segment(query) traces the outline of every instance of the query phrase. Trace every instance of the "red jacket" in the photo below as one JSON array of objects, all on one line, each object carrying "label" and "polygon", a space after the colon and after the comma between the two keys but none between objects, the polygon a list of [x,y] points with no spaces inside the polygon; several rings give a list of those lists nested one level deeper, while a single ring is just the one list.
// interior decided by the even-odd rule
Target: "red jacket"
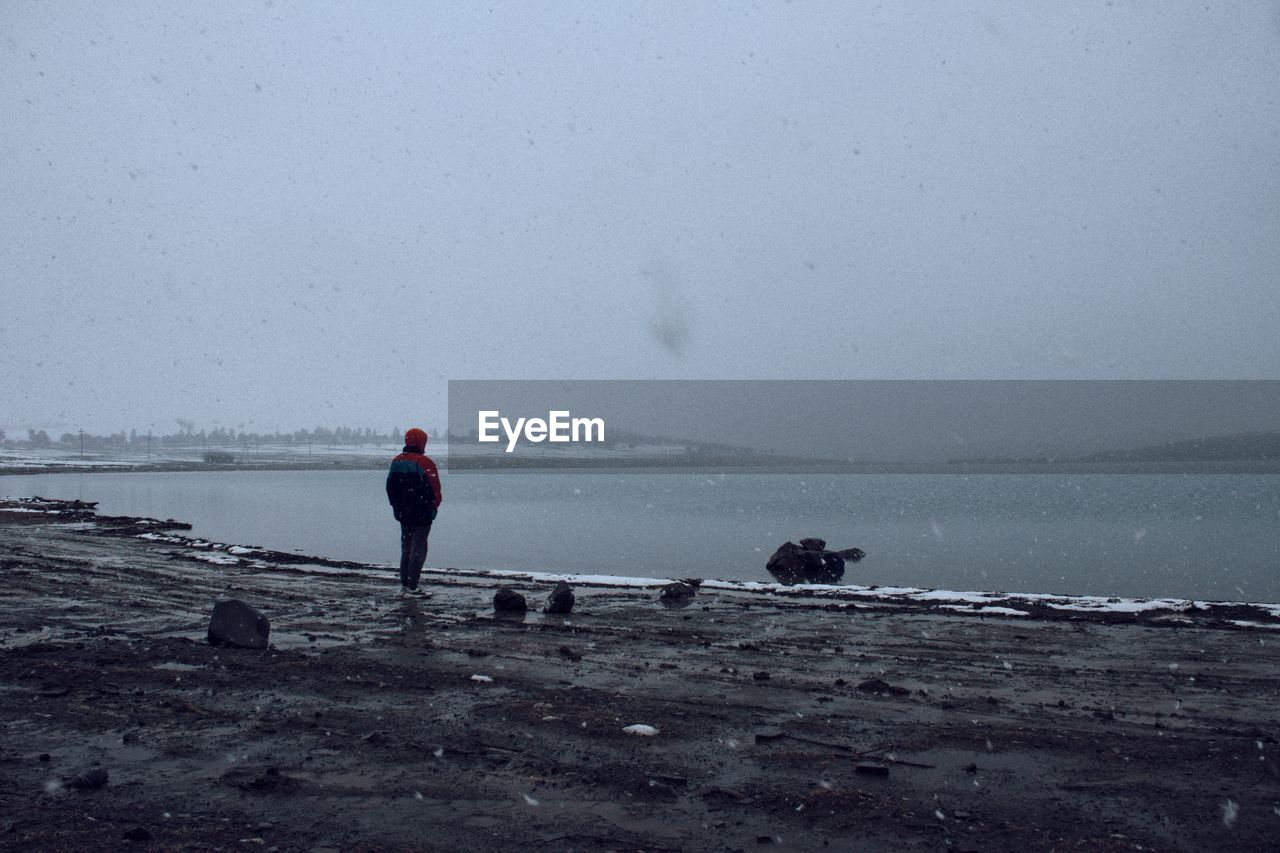
[{"label": "red jacket", "polygon": [[397,520],[411,524],[427,524],[434,520],[438,508],[442,501],[442,490],[437,467],[433,460],[415,448],[407,446],[404,451],[393,459],[389,469],[386,484],[387,495]]}]

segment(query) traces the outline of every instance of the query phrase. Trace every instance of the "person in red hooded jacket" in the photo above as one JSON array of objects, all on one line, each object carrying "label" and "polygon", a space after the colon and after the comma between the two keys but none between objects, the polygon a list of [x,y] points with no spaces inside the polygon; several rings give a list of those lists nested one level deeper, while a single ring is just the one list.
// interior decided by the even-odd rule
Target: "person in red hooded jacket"
[{"label": "person in red hooded jacket", "polygon": [[396,520],[401,523],[401,556],[399,569],[402,595],[430,595],[419,588],[420,575],[428,552],[428,537],[442,500],[441,485],[436,463],[424,453],[429,436],[418,427],[406,431],[404,450],[391,462],[386,481],[386,492]]}]

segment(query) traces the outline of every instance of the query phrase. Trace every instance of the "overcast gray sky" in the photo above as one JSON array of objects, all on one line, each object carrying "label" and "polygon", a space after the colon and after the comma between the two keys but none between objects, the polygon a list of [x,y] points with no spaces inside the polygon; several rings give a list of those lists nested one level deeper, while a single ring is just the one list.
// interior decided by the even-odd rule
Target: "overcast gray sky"
[{"label": "overcast gray sky", "polygon": [[0,8],[0,428],[173,429],[176,419],[247,429],[444,423],[446,379],[476,378],[1280,378],[1280,6],[1277,2],[853,3],[110,3],[5,1]]}]

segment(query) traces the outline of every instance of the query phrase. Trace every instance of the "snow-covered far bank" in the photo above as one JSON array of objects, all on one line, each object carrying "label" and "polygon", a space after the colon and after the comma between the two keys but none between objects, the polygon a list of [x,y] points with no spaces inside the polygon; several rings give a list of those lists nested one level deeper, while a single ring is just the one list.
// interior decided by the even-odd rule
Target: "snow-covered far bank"
[{"label": "snow-covered far bank", "polygon": [[[402,450],[399,444],[316,444],[312,445],[260,444],[208,447],[202,445],[186,446],[154,446],[150,452],[135,448],[81,453],[78,448],[62,446],[38,447],[11,442],[0,448],[0,473],[50,473],[62,471],[125,470],[144,470],[174,467],[229,468],[298,467],[339,464],[377,466]],[[441,455],[446,451],[442,442],[439,447],[432,445],[432,452]]]}]

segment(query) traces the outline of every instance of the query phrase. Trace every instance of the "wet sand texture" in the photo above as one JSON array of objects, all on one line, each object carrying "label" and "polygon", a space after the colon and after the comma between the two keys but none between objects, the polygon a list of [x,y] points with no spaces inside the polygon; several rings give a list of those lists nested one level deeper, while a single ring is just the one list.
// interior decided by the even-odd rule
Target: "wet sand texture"
[{"label": "wet sand texture", "polygon": [[[20,850],[149,849],[694,850],[1269,850],[1280,840],[1278,631],[1265,618],[1226,611],[1097,614],[1043,610],[1019,617],[960,612],[917,601],[852,601],[703,585],[684,607],[663,606],[658,590],[577,584],[573,613],[495,617],[492,595],[505,585],[540,603],[555,585],[540,579],[430,572],[434,598],[401,600],[394,571],[182,540],[164,523],[96,518],[90,508],[13,502],[0,507],[0,848]],[[241,598],[270,618],[272,647],[261,651],[212,647],[204,637],[214,601]],[[77,777],[103,783],[71,787]]]}]

